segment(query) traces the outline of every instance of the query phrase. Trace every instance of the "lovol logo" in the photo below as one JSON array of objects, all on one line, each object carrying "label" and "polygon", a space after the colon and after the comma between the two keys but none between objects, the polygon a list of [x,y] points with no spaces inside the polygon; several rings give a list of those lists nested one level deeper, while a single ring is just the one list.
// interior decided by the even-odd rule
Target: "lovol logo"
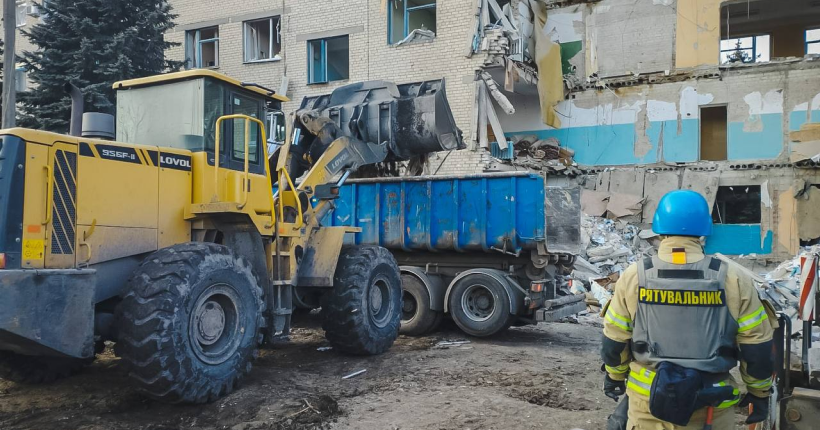
[{"label": "lovol logo", "polygon": [[350,158],[350,154],[346,149],[344,151],[338,154],[335,158],[330,161],[326,167],[326,170],[331,174],[336,174],[345,167],[346,167]]},{"label": "lovol logo", "polygon": [[160,167],[165,168],[169,168],[178,170],[189,171],[191,170],[191,157],[189,156],[173,154],[161,154],[159,162]]}]

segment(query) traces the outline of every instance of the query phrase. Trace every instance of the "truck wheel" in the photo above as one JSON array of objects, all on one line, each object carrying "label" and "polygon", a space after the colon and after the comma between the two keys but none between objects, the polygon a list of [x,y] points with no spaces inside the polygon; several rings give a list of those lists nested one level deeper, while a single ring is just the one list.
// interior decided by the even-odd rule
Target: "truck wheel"
[{"label": "truck wheel", "polygon": [[455,283],[449,295],[449,310],[453,319],[460,329],[471,336],[484,337],[493,335],[508,328],[514,320],[510,313],[510,305],[508,293],[502,284],[491,276],[479,273],[469,274]]},{"label": "truck wheel", "polygon": [[205,403],[230,393],[238,381],[250,371],[252,360],[257,356],[262,337],[264,304],[258,278],[246,260],[236,256],[225,246],[207,243],[186,243],[159,250],[148,257],[130,278],[128,292],[116,311],[119,337],[115,348],[139,391],[154,399],[170,403]]},{"label": "truck wheel", "polygon": [[93,359],[85,359],[39,356],[26,356],[7,351],[0,351],[0,378],[17,383],[33,384],[50,382],[70,376],[78,372],[86,365],[91,363]]},{"label": "truck wheel", "polygon": [[385,249],[377,246],[343,247],[334,277],[334,289],[322,295],[322,326],[329,342],[340,351],[358,355],[373,355],[380,354],[388,350],[398,336],[401,317],[401,281],[399,268],[392,254]]},{"label": "truck wheel", "polygon": [[444,313],[435,311],[430,308],[431,304],[429,293],[423,284],[417,277],[405,274],[402,278],[403,299],[401,325],[400,333],[409,336],[420,336],[434,331],[440,324]]}]

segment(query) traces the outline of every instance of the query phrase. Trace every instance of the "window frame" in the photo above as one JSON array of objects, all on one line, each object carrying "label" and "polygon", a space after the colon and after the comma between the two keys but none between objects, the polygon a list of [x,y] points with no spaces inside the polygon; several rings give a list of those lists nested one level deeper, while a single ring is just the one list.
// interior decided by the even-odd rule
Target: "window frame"
[{"label": "window frame", "polygon": [[[192,30],[186,31],[186,44],[193,43],[194,47],[186,46],[186,66],[190,69],[216,69],[220,67],[220,49],[219,45],[220,39],[220,30],[219,26],[211,26]],[[214,49],[215,53],[213,66],[204,66],[202,63],[202,46],[206,43],[214,43]],[[216,37],[205,39],[201,39],[201,32],[207,30],[215,29]],[[191,49],[193,49],[194,57],[190,58]],[[192,65],[188,66],[189,61]]]},{"label": "window frame", "polygon": [[[349,35],[340,35],[338,36],[328,37],[324,38],[307,40],[307,84],[310,85],[327,84],[331,82],[343,81],[349,79],[349,64],[348,65],[348,77],[331,81],[328,77],[328,56],[327,43],[331,40],[346,38],[348,42],[348,57],[349,55],[350,44]],[[315,42],[319,42],[319,47],[321,60],[320,61],[321,65],[320,74],[322,80],[315,80],[315,76],[316,74],[312,67],[315,47],[314,46]]]},{"label": "window frame", "polygon": [[820,46],[820,35],[818,35],[818,38],[814,40],[809,41],[809,32],[816,30],[820,31],[820,27],[814,27],[810,28],[807,28],[804,33],[804,55],[819,55],[817,54],[809,54],[809,45],[816,45]]},{"label": "window frame", "polygon": [[[752,48],[740,48],[744,51],[751,50],[751,53],[753,61],[744,64],[757,64],[769,62],[771,61],[771,54],[769,55],[769,59],[764,61],[757,61],[758,47],[757,38],[768,36],[769,38],[769,48],[771,53],[771,34],[762,33],[760,34],[756,34],[745,36],[734,37],[720,40],[719,44],[725,41],[736,41],[744,39],[751,39],[752,43]],[[731,64],[731,63],[723,61],[723,54],[726,53],[736,52],[734,45],[731,49],[725,49],[719,48],[719,60],[721,65]]]},{"label": "window frame", "polygon": [[[236,171],[244,171],[244,158],[235,157],[234,126],[236,120],[227,120],[222,122],[219,163],[220,167]],[[226,115],[231,115],[235,113],[233,99],[235,95],[250,99],[257,100],[258,104],[259,119],[267,117],[265,101],[259,98],[256,94],[236,88],[230,87],[226,84],[215,79],[206,77],[213,84],[217,85],[222,95],[222,111],[216,118]],[[268,143],[261,141],[261,133],[259,133],[256,148],[256,162],[249,157],[249,170],[250,174],[265,175],[265,164],[268,160],[264,160],[262,146]],[[208,142],[206,136],[203,149],[208,153],[208,164],[212,166],[215,149],[212,142]],[[206,122],[206,134],[210,132],[215,137],[215,130],[209,130]],[[250,127],[257,127],[257,123],[252,123]],[[211,129],[216,124],[210,124]]]},{"label": "window frame", "polygon": [[27,1],[20,1],[18,0],[15,4],[15,28],[21,28],[26,26],[27,24],[29,13],[29,5]]},{"label": "window frame", "polygon": [[[281,58],[275,58],[280,52],[274,52],[275,42],[278,42],[280,46],[280,51],[282,42],[281,35],[281,15],[275,15],[266,18],[262,18],[244,21],[243,24],[243,62],[246,63],[272,62],[281,61]],[[250,59],[248,50],[250,24],[261,22],[262,21],[268,21],[270,33],[268,51],[269,49],[269,58],[263,59]],[[274,27],[274,20],[276,20],[276,24]]]},{"label": "window frame", "polygon": [[[409,12],[411,12],[428,9],[436,9],[437,7],[438,0],[427,0],[431,2],[425,5],[412,7],[408,8],[408,0],[392,0],[390,2],[401,1],[403,5],[403,26],[402,33],[403,35],[400,40],[392,41],[393,25],[393,8],[388,5],[387,24],[388,22],[387,36],[389,45],[394,45],[400,42],[409,36],[410,31],[409,28]],[[436,21],[438,17],[436,13]]]}]

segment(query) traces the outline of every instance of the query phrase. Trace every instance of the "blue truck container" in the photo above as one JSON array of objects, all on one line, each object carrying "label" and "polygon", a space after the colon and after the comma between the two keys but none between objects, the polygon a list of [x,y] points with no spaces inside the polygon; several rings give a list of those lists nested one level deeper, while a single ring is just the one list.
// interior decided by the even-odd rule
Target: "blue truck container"
[{"label": "blue truck container", "polygon": [[[392,251],[403,271],[405,308],[402,329],[406,334],[420,334],[427,331],[439,321],[442,313],[451,314],[458,325],[471,335],[483,336],[495,333],[515,322],[556,320],[586,307],[579,297],[561,297],[561,275],[572,263],[580,248],[580,193],[578,189],[546,186],[546,177],[531,173],[502,173],[465,176],[431,176],[350,180],[340,188],[334,207],[323,219],[323,225],[360,227],[361,232],[347,235],[344,242],[350,245],[379,245]],[[482,291],[459,288],[464,282],[485,286]],[[463,299],[453,296],[454,292],[477,293]],[[423,327],[410,327],[414,321]]]}]

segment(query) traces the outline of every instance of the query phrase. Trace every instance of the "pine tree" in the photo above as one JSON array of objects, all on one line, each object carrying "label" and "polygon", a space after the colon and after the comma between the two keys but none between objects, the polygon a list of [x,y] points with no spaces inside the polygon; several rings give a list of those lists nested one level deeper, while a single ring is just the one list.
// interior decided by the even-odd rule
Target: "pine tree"
[{"label": "pine tree", "polygon": [[32,85],[30,90],[18,96],[22,106],[20,126],[65,133],[68,129],[70,114],[70,101],[63,89],[67,81],[79,87],[85,94],[85,112],[115,113],[113,83],[120,80],[143,77],[159,73],[178,70],[184,63],[165,59],[165,51],[178,44],[165,41],[164,34],[173,27],[176,15],[172,13],[168,0],[50,0],[41,4],[42,20],[25,34],[38,49],[22,55]]}]

